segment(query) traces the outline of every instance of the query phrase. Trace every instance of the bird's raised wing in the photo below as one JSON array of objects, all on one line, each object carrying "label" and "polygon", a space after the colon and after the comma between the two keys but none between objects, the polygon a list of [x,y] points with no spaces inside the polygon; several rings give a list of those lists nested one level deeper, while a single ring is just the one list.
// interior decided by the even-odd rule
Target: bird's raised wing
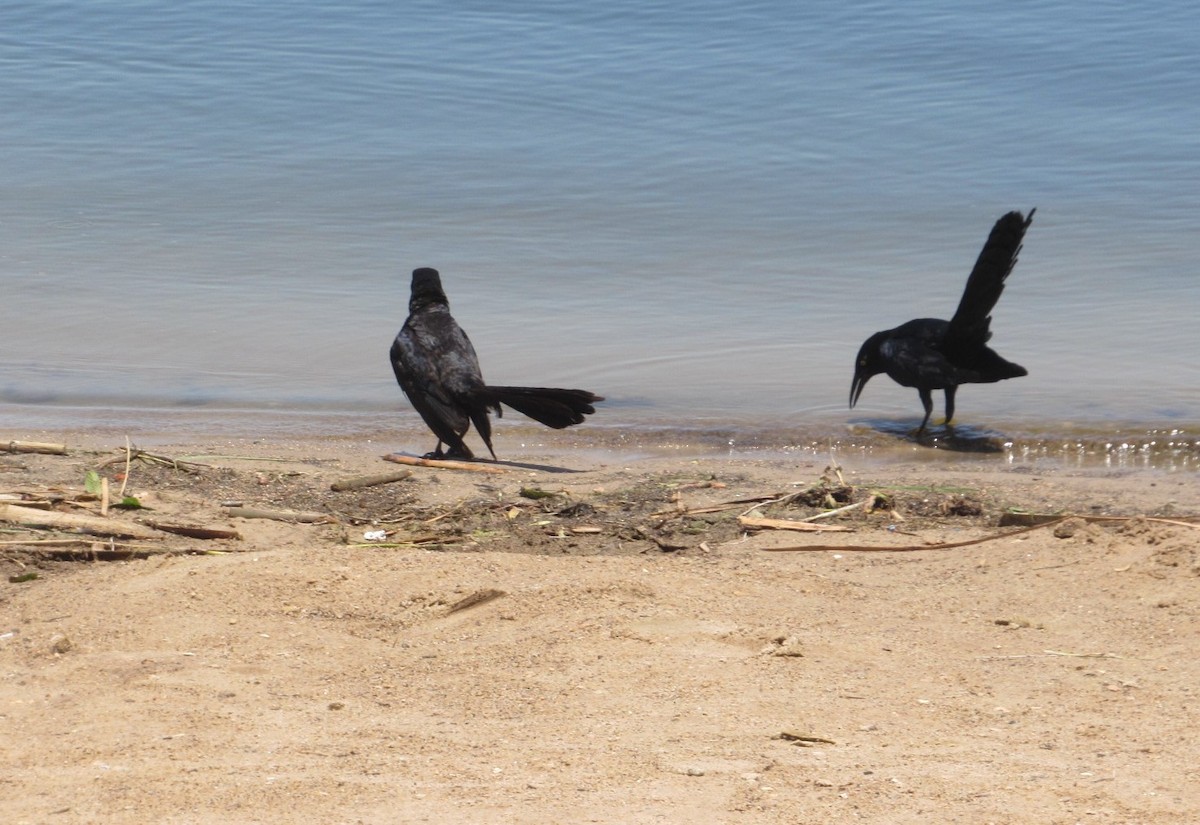
[{"label": "bird's raised wing", "polygon": [[1006,278],[1015,266],[1025,233],[1032,221],[1036,209],[1031,209],[1027,218],[1018,211],[1008,212],[996,222],[974,266],[957,309],[950,321],[945,340],[947,351],[966,345],[983,345],[990,337],[990,314],[1002,294]]}]

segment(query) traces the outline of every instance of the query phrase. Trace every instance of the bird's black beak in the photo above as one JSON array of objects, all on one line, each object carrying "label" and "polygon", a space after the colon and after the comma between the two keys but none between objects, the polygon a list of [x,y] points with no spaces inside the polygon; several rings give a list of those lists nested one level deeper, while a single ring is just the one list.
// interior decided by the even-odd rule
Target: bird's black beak
[{"label": "bird's black beak", "polygon": [[856,371],[851,387],[849,399],[849,408],[854,408],[863,389],[871,376]]}]

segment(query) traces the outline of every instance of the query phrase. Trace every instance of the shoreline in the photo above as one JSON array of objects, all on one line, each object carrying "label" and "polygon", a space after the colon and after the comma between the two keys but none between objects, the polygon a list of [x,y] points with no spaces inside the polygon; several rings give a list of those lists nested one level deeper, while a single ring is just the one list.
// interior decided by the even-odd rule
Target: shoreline
[{"label": "shoreline", "polygon": [[[642,417],[614,423],[611,416],[558,432],[541,427],[516,415],[493,420],[498,456],[521,450],[579,451],[628,456],[688,455],[700,458],[733,457],[788,459],[797,456],[853,455],[861,460],[888,463],[911,460],[947,461],[983,459],[1033,467],[1057,463],[1067,467],[1194,472],[1200,469],[1200,425],[1177,422],[1062,422],[1031,430],[1017,423],[1003,432],[986,424],[958,423],[951,431],[935,426],[919,439],[910,432],[917,419],[850,416],[821,412],[797,424],[791,419],[692,420],[681,425]],[[127,438],[145,447],[191,440],[236,440],[290,443],[328,439],[333,443],[377,444],[384,450],[420,454],[432,448],[432,436],[412,410],[372,411],[193,408],[134,408],[0,405],[0,440],[75,440],[106,439],[120,446]],[[472,431],[466,438],[477,454],[485,452]]]}]

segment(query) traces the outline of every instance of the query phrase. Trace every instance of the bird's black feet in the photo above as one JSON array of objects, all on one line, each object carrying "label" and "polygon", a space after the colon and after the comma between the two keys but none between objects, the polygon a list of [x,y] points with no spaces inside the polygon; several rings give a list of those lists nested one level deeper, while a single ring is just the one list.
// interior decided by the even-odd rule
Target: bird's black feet
[{"label": "bird's black feet", "polygon": [[443,450],[440,444],[436,450],[424,455],[422,458],[436,460],[454,460],[469,461],[474,460],[474,455],[470,450],[465,448],[462,450],[451,449],[447,451]]}]

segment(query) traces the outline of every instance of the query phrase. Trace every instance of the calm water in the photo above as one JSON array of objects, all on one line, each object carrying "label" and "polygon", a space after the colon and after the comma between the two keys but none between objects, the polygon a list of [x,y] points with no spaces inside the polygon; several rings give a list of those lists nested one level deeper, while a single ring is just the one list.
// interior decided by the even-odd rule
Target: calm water
[{"label": "calm water", "polygon": [[609,397],[597,427],[839,432],[915,425],[920,407],[915,393],[877,377],[854,412],[845,409],[855,351],[866,335],[917,316],[949,316],[991,223],[1008,209],[1039,207],[1018,267],[994,316],[995,348],[1029,369],[1029,377],[959,392],[960,422],[1036,440],[1197,431],[1200,415],[1198,240],[1200,236],[1200,5],[1174,0],[1147,12],[1125,4],[787,3],[613,1],[591,9],[546,2],[495,4],[406,2],[69,2],[0,3],[0,425],[32,428],[84,407],[136,423],[146,410],[221,410],[263,426],[320,413],[411,416],[386,363],[386,349],[405,315],[410,269],[436,265],[491,382],[584,386]]}]

